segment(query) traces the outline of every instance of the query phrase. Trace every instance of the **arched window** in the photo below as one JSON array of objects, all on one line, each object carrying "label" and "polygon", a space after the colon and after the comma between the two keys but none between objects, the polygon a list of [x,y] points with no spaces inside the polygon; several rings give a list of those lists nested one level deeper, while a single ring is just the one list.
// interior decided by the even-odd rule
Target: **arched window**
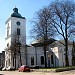
[{"label": "arched window", "polygon": [[44,56],[41,56],[41,65],[45,64],[44,63]]},{"label": "arched window", "polygon": [[34,57],[32,55],[31,60],[31,65],[34,65]]}]

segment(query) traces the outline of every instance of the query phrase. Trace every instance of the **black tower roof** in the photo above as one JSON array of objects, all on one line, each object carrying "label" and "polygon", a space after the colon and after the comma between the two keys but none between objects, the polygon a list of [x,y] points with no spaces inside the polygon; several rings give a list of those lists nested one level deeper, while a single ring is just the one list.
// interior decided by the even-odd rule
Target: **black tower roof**
[{"label": "black tower roof", "polygon": [[18,8],[15,7],[13,10],[14,11],[11,15],[11,17],[15,17],[25,19],[25,17],[22,17],[21,14],[18,13]]}]

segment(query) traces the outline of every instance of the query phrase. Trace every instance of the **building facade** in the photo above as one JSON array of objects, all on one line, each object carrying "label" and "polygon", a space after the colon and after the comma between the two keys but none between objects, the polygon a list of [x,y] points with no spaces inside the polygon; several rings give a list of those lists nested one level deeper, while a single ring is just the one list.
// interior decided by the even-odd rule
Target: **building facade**
[{"label": "building facade", "polygon": [[[65,67],[65,46],[63,45],[64,44],[64,40],[63,41],[54,41],[53,43],[50,44],[48,44],[47,51],[46,51],[47,67]],[[40,67],[45,67],[45,63],[44,62],[46,61],[44,60],[44,49],[43,49],[43,46],[39,46],[37,47],[37,46],[32,46],[28,48],[28,53],[27,53],[28,54],[28,64],[31,67],[35,65],[39,65]],[[68,41],[68,61],[69,61],[69,66],[72,66],[73,64],[72,64],[72,49],[73,49],[73,42],[70,42]],[[34,64],[32,64],[32,60],[31,60],[33,58],[33,62]],[[61,43],[61,42],[63,42]],[[62,44],[63,43],[63,44]]]},{"label": "building facade", "polygon": [[[44,52],[43,44],[42,42],[40,46],[40,44],[35,42],[32,46],[32,43],[30,46],[26,46],[26,29],[25,25],[26,21],[25,17],[23,17],[18,13],[18,9],[16,7],[15,9],[14,7],[13,12],[9,18],[7,19],[6,24],[6,35],[5,42],[6,40],[5,55],[5,66],[7,69],[10,65],[11,69],[13,67],[17,68],[16,69],[22,65],[29,65],[27,66],[32,67],[36,65],[37,65],[41,67],[45,67],[45,63]],[[64,49],[65,49],[64,45],[57,41],[51,42],[52,41],[47,41],[46,44],[48,43],[46,54],[47,66],[48,67],[58,67],[65,66],[65,53]],[[68,46],[68,52],[69,64],[71,67],[72,63],[72,44],[69,43]]]}]

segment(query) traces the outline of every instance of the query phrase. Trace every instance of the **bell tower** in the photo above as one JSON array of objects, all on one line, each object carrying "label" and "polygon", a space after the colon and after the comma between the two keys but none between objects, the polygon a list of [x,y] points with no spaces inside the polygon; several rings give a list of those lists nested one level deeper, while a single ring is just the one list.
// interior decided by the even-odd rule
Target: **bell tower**
[{"label": "bell tower", "polygon": [[19,66],[24,65],[26,61],[25,60],[25,55],[24,57],[25,53],[24,55],[25,51],[26,39],[26,29],[25,25],[26,21],[25,17],[22,17],[20,13],[18,12],[18,8],[15,7],[13,10],[13,12],[8,19],[7,19],[5,23],[6,27],[6,33],[5,44],[6,44],[5,51],[5,67],[10,67],[8,66],[18,68]]}]

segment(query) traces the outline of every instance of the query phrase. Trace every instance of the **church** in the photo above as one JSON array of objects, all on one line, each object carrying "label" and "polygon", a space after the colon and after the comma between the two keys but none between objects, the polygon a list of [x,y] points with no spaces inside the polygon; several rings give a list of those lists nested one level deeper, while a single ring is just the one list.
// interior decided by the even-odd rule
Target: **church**
[{"label": "church", "polygon": [[[26,19],[25,17],[21,17],[23,16],[18,12],[18,8],[15,7],[13,10],[13,12],[10,16],[6,21],[5,23],[6,27],[6,31],[5,44],[5,67],[8,68],[10,66],[12,69],[13,67],[17,69],[18,68],[22,65],[28,65],[30,67],[34,67],[32,66],[38,65],[40,67],[45,67],[44,53],[42,43],[40,44],[37,39],[37,41],[36,41],[32,44],[28,46],[27,44],[26,46]],[[48,47],[46,53],[47,67],[56,67],[65,66],[65,59],[64,50],[64,46],[57,41],[52,41],[54,42],[48,42]],[[72,57],[71,52],[72,54],[71,50],[72,52],[72,43],[69,43],[69,56],[68,54],[69,62],[70,67],[72,64]]]}]

